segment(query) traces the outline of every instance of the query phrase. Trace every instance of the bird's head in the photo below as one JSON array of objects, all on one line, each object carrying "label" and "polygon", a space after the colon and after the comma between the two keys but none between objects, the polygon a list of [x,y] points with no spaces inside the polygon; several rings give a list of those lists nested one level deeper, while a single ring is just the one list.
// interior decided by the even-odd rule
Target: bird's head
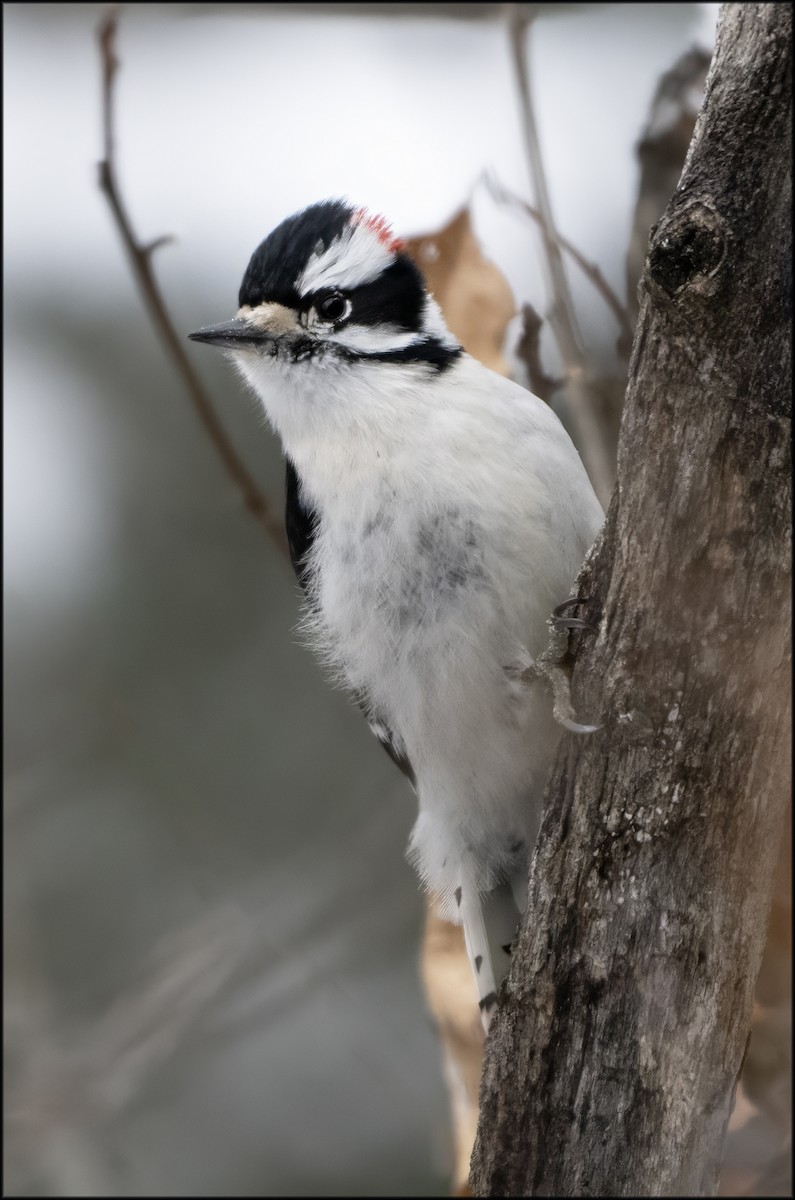
[{"label": "bird's head", "polygon": [[422,275],[384,219],[342,200],[320,201],[285,220],[255,249],[240,287],[238,312],[231,321],[201,329],[189,335],[193,340],[212,344],[231,354],[241,371],[258,390],[275,362],[285,369],[303,363],[306,369],[353,364],[401,363],[422,364],[432,372],[442,371],[460,355],[461,347],[445,326],[438,305],[427,292]]}]

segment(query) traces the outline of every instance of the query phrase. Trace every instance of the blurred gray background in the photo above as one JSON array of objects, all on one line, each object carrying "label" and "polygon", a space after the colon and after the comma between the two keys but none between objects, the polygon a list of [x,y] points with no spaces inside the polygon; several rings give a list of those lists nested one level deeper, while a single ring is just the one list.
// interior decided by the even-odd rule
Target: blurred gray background
[{"label": "blurred gray background", "polygon": [[[241,506],[144,313],[95,175],[101,148],[99,65],[95,36],[103,5],[4,5],[5,287],[5,763],[6,1195],[445,1195],[451,1158],[447,1105],[435,1035],[423,1003],[417,967],[424,903],[404,854],[415,799],[345,696],[332,690],[296,635],[297,592],[288,568]],[[117,133],[120,181],[139,237],[177,236],[154,260],[168,304],[181,331],[231,316],[248,255],[276,222],[306,203],[340,194],[387,214],[401,234],[436,230],[469,198],[483,251],[505,272],[518,300],[547,308],[536,234],[477,183],[485,169],[529,197],[506,30],[495,6],[365,7],[138,4],[121,14]],[[711,49],[717,5],[684,4],[541,5],[532,38],[533,92],[557,225],[621,294],[638,178],[635,150],[659,76],[695,41]],[[221,357],[189,348],[254,476],[280,508],[283,484],[279,448]],[[579,315],[594,355],[611,360],[616,328],[586,279],[571,275]]]}]

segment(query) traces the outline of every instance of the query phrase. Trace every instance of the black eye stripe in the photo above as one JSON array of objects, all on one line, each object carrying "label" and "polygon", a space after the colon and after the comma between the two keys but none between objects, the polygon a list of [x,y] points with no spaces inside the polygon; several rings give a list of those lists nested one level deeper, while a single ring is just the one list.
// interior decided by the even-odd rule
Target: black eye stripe
[{"label": "black eye stripe", "polygon": [[370,325],[388,324],[409,332],[419,332],[422,327],[426,300],[424,282],[420,273],[411,260],[402,254],[372,281],[351,290],[349,294],[353,309],[353,315],[357,324]]},{"label": "black eye stripe", "polygon": [[[409,332],[420,332],[423,326],[426,300],[424,282],[419,271],[407,257],[401,256],[372,281],[347,290],[345,293],[325,290],[305,296],[302,301],[307,310],[313,307],[322,320],[336,321],[351,316],[357,325],[374,326],[388,324]],[[339,296],[347,305],[348,311],[344,312],[341,305],[337,308],[333,302]]]}]

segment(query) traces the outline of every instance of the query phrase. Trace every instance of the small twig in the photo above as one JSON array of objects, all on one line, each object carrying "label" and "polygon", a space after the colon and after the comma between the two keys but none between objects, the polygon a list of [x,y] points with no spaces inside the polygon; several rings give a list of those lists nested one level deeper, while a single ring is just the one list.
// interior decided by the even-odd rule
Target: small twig
[{"label": "small twig", "polygon": [[182,378],[189,396],[228,473],[241,493],[246,508],[258,520],[277,547],[286,554],[286,537],[282,523],[274,517],[269,503],[238,455],[217,416],[210,400],[188,357],[166,307],[153,273],[151,260],[154,251],[172,239],[168,236],[159,237],[146,244],[140,243],[135,236],[117,184],[114,149],[114,80],[119,64],[115,54],[115,43],[118,21],[118,9],[114,8],[104,18],[97,31],[103,71],[102,104],[104,159],[99,163],[99,183],[111,209],[132,267],[135,278],[155,327]]},{"label": "small twig", "polygon": [[586,357],[562,260],[559,239],[555,228],[532,101],[526,55],[526,35],[533,18],[515,4],[510,6],[509,17],[510,40],[519,92],[529,169],[536,195],[540,226],[553,299],[550,321],[567,365],[585,367]]},{"label": "small twig", "polygon": [[[631,342],[633,335],[633,330],[627,310],[608,283],[597,265],[588,261],[570,241],[554,229],[552,234],[561,249],[569,255],[600,294],[617,321],[622,333]],[[501,184],[492,174],[486,173],[483,178],[486,186],[497,201],[510,205],[522,211],[542,228],[544,224],[540,211]]]},{"label": "small twig", "polygon": [[530,303],[525,303],[522,308],[522,316],[523,320],[522,333],[516,347],[516,351],[527,367],[530,386],[535,395],[548,403],[553,393],[561,381],[547,375],[543,368],[540,350],[540,334],[543,323],[542,319]]},{"label": "small twig", "polygon": [[541,232],[552,297],[549,319],[565,368],[564,392],[579,448],[600,501],[606,505],[612,490],[615,473],[614,459],[593,408],[593,395],[588,385],[587,359],[562,261],[560,239],[555,229],[531,97],[526,48],[526,32],[533,19],[520,5],[512,4],[508,10],[509,34],[520,99],[529,169],[535,191]]}]

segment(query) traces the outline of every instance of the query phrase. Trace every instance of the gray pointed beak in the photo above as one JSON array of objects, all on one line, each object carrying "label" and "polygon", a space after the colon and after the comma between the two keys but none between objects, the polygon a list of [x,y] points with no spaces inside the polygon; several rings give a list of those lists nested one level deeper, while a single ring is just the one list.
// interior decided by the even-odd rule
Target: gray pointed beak
[{"label": "gray pointed beak", "polygon": [[204,327],[187,335],[191,340],[215,345],[221,348],[240,348],[247,344],[255,344],[273,340],[273,335],[259,328],[240,318],[236,318],[230,321],[216,325]]}]

